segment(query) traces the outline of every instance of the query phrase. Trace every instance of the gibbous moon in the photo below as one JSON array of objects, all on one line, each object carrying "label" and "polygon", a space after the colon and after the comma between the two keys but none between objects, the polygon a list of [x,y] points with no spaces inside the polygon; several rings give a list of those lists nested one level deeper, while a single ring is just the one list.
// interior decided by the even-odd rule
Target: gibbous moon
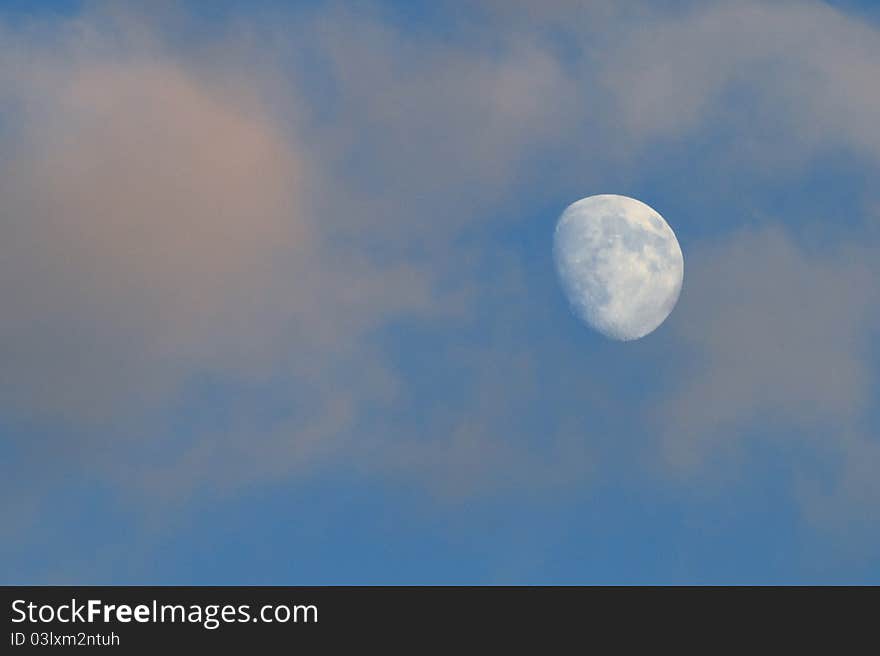
[{"label": "gibbous moon", "polygon": [[675,234],[659,213],[640,201],[620,195],[595,195],[580,200],[568,206],[559,219],[554,234],[554,259],[563,290],[574,312],[597,331],[612,339],[627,341],[640,338],[654,331],[670,314],[677,302],[683,281],[683,256]]}]

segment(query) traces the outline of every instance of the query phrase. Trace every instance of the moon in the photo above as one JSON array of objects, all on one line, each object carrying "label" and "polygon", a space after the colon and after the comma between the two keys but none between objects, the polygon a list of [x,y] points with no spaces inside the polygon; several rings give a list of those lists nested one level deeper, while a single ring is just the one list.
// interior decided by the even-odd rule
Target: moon
[{"label": "moon", "polygon": [[639,339],[651,333],[665,321],[677,303],[683,280],[684,264],[682,252],[674,232],[660,214],[644,203],[625,196],[604,194],[584,198],[568,206],[559,218],[554,232],[553,247],[554,260],[562,288],[574,313],[600,333],[612,339],[624,341]]}]

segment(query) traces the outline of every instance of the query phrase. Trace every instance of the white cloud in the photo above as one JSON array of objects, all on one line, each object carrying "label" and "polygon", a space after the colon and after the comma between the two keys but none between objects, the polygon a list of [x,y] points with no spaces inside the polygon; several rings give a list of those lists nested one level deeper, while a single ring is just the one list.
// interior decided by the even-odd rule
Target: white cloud
[{"label": "white cloud", "polygon": [[658,428],[660,452],[667,473],[683,481],[720,479],[726,484],[741,484],[755,464],[748,453],[761,442],[785,455],[787,473],[804,516],[827,529],[845,521],[854,543],[861,543],[875,516],[878,489],[871,471],[879,456],[870,426],[876,377],[874,338],[880,325],[880,295],[874,238],[805,244],[778,226],[742,231],[723,241],[696,249],[689,256],[689,270],[680,304],[669,323],[678,347],[676,374],[653,408],[652,420]]},{"label": "white cloud", "polygon": [[[7,237],[0,246],[2,393],[5,410],[42,421],[63,416],[69,439],[88,433],[99,457],[144,490],[160,483],[169,490],[280,477],[364,448],[351,437],[365,416],[393,412],[407,385],[377,345],[376,333],[402,317],[467,323],[489,296],[522,294],[527,285],[515,275],[479,276],[480,246],[467,245],[474,232],[500,228],[533,208],[638,168],[641,156],[659,141],[678,142],[721,131],[736,156],[774,176],[780,160],[807,161],[824,147],[839,147],[874,158],[879,154],[877,75],[878,30],[818,3],[697,3],[666,12],[644,5],[560,3],[497,8],[491,20],[461,28],[454,40],[411,35],[369,12],[326,10],[275,23],[240,19],[193,45],[175,44],[164,23],[94,11],[24,33],[6,29],[0,49],[2,208]],[[678,333],[696,354],[707,354],[706,369],[674,394],[663,416],[673,460],[713,446],[715,430],[764,411],[834,423],[860,415],[871,373],[862,359],[865,303],[856,290],[871,285],[866,251],[817,264],[781,233],[745,234],[691,261],[678,316],[693,318]],[[499,438],[511,416],[541,394],[526,386],[503,398],[448,409],[449,432],[424,450],[381,437],[368,442],[368,471],[434,472],[435,482],[463,463],[480,460],[469,479],[493,478],[495,463],[526,467],[530,449]],[[179,441],[167,427],[198,379],[221,378],[244,390],[223,431],[206,430]],[[498,374],[481,379],[475,397],[517,374],[502,367],[506,356],[470,349],[452,355]],[[576,417],[563,417],[549,471],[582,447],[570,437],[584,430]],[[306,410],[275,417],[248,404],[247,396],[275,393],[277,405]],[[531,315],[521,312],[486,320],[501,333]],[[730,152],[701,153],[695,167],[711,171]],[[137,441],[150,457],[132,466],[127,441]],[[119,429],[143,414],[144,434],[134,438]],[[572,377],[571,386],[588,388],[593,395],[593,382]],[[817,319],[806,325],[799,321],[806,306]]]}]

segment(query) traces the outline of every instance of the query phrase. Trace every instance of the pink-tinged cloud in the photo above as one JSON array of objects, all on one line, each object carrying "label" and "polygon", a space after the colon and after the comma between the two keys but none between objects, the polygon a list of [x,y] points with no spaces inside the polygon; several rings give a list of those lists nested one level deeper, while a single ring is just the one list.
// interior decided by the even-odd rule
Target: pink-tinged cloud
[{"label": "pink-tinged cloud", "polygon": [[5,94],[27,110],[7,136],[8,156],[2,159],[2,194],[7,237],[0,262],[0,290],[5,310],[0,332],[6,366],[0,388],[4,397],[39,405],[44,411],[102,416],[116,406],[163,389],[193,363],[222,366],[239,355],[247,355],[296,304],[273,297],[280,270],[290,275],[288,288],[295,297],[299,287],[295,273],[314,236],[302,207],[303,164],[288,135],[246,84],[227,79],[222,86],[162,56],[93,57],[72,48],[70,62],[35,54]]}]

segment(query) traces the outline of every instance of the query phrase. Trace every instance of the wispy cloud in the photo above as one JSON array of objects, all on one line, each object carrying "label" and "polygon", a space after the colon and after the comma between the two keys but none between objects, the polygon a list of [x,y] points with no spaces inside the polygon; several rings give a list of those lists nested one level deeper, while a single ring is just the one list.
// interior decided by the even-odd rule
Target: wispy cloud
[{"label": "wispy cloud", "polygon": [[[0,296],[5,314],[0,326],[0,398],[23,457],[55,448],[88,464],[88,476],[157,499],[302,475],[334,462],[368,475],[400,477],[450,498],[516,484],[550,485],[594,476],[617,443],[605,434],[640,421],[609,390],[606,375],[570,343],[545,344],[548,288],[531,261],[499,248],[528,217],[547,214],[547,228],[572,195],[636,179],[650,153],[693,146],[691,167],[711,194],[734,160],[746,180],[780,180],[831,150],[876,163],[880,154],[878,75],[880,30],[819,2],[743,3],[640,3],[483,3],[449,24],[453,37],[409,33],[380,10],[329,8],[271,17],[235,15],[191,41],[183,38],[188,12],[168,9],[158,17],[107,7],[0,30]],[[873,498],[864,463],[876,457],[862,427],[874,374],[866,355],[875,321],[875,273],[869,248],[854,242],[826,257],[807,252],[794,217],[784,227],[722,233],[715,244],[690,243],[683,297],[671,320],[670,338],[695,365],[691,377],[645,398],[657,411],[640,430],[657,426],[673,472],[709,466],[705,453],[730,447],[744,425],[770,415],[823,444],[823,426],[852,429],[834,448],[846,470],[837,487],[803,494]],[[393,345],[410,337],[424,369],[408,370]],[[451,398],[435,400],[424,379],[446,376]],[[48,437],[31,441],[25,425]]]}]

